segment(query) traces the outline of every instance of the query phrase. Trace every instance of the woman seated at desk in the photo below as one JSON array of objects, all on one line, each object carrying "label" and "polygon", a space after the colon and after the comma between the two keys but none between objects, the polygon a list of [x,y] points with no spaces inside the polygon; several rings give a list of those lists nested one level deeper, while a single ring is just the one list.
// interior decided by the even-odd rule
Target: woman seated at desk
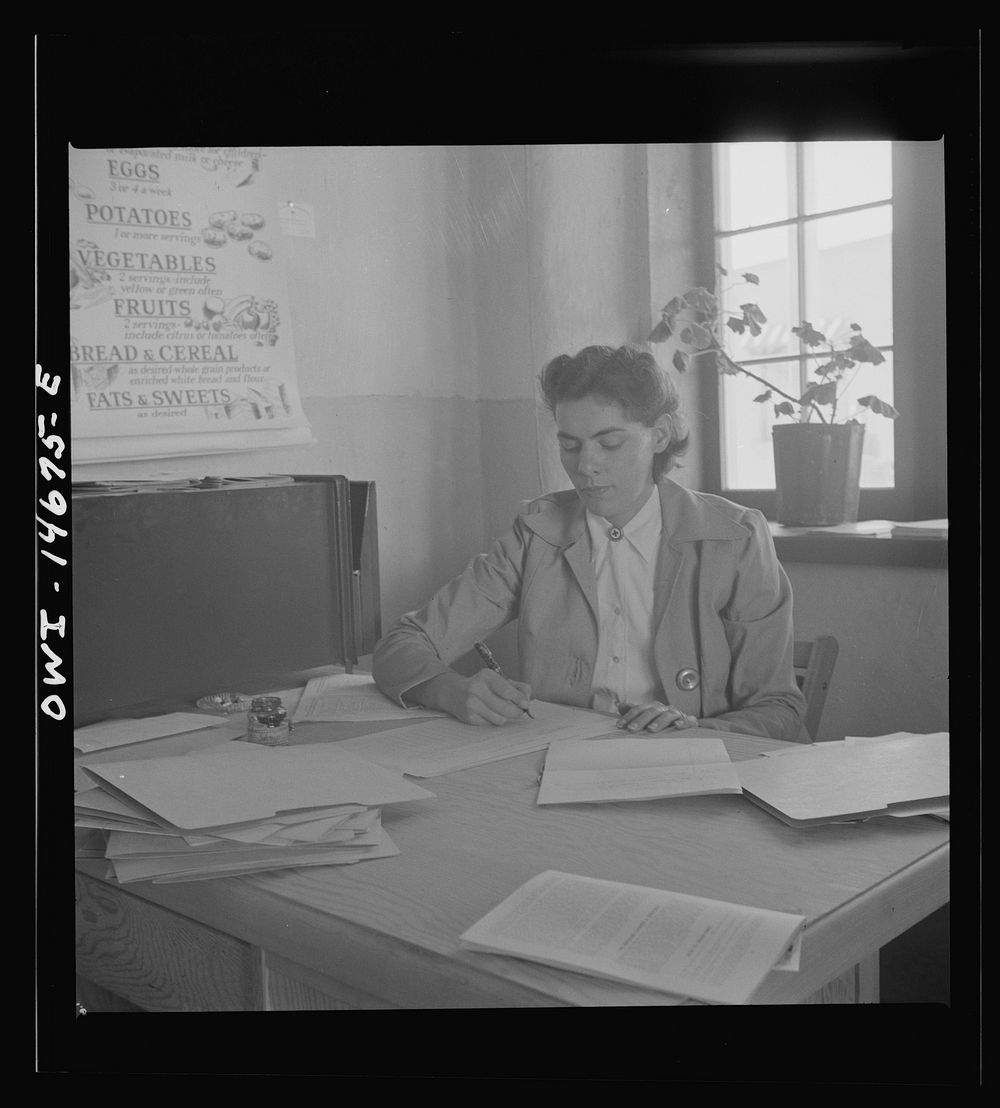
[{"label": "woman seated at desk", "polygon": [[[699,726],[795,741],[799,736],[805,704],[793,677],[792,596],[763,515],[717,496],[689,491],[666,476],[688,444],[675,385],[647,351],[590,345],[575,356],[556,356],[541,373],[542,396],[554,417],[562,464],[575,489],[546,494],[526,504],[507,533],[419,610],[402,616],[375,647],[372,673],[381,690],[401,703],[439,709],[469,724],[499,725],[522,718],[530,697],[616,713],[623,728],[650,732]],[[521,682],[487,668],[468,678],[449,667],[478,641],[517,618]]]}]

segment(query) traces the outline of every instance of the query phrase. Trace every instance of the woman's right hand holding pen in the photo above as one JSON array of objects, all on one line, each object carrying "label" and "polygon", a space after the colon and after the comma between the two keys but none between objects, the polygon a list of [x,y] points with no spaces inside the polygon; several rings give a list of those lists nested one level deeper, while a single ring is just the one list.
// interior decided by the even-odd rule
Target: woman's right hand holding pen
[{"label": "woman's right hand holding pen", "polygon": [[441,674],[406,693],[406,700],[416,701],[429,708],[443,711],[467,724],[501,726],[509,722],[525,719],[531,696],[531,687],[527,683],[512,680],[488,668],[484,668],[469,678],[455,672]]}]

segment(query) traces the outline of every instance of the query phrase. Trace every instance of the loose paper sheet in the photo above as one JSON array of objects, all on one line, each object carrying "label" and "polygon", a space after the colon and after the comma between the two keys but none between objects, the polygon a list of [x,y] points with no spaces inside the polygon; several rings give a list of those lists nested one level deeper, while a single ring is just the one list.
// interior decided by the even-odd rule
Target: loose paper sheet
[{"label": "loose paper sheet", "polygon": [[573,969],[714,1003],[746,1004],[765,976],[785,954],[796,933],[804,924],[804,916],[747,907],[644,887],[594,879],[547,870],[533,878],[460,936],[462,942],[472,947]]},{"label": "loose paper sheet", "polygon": [[309,680],[293,715],[293,722],[393,720],[440,717],[446,713],[420,708],[404,708],[381,692],[369,674],[345,674],[319,676]]},{"label": "loose paper sheet", "polygon": [[105,721],[74,730],[73,744],[76,749],[86,752],[129,744],[176,734],[227,725],[233,722],[229,718],[208,714],[172,713],[140,719],[122,719]]},{"label": "loose paper sheet", "polygon": [[741,793],[739,780],[722,738],[701,737],[691,738],[681,735],[635,738],[565,739],[550,744],[537,799],[539,805],[549,804],[652,799],[709,794]]},{"label": "loose paper sheet", "polygon": [[500,727],[468,725],[449,717],[371,735],[361,736],[339,742],[337,747],[393,770],[423,779],[542,749],[554,740],[572,737],[583,738],[615,732],[614,719],[602,713],[539,701],[531,701],[531,710],[535,718],[512,721]]}]

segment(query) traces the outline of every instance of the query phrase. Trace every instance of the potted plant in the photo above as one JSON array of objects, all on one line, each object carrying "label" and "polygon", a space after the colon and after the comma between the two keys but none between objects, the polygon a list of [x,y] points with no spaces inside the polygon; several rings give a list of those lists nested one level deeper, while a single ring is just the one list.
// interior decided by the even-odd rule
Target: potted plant
[{"label": "potted plant", "polygon": [[[697,287],[668,301],[648,341],[656,344],[676,337],[677,343],[671,364],[681,373],[693,366],[732,375],[742,374],[762,384],[765,390],[753,398],[755,403],[773,402],[775,416],[791,420],[772,426],[772,442],[774,451],[778,522],[788,525],[830,525],[857,520],[864,423],[859,417],[871,413],[895,420],[898,410],[872,394],[858,398],[852,412],[845,413],[843,395],[859,363],[880,364],[886,359],[864,336],[860,326],[852,322],[849,341],[839,349],[806,320],[791,329],[816,363],[812,369],[816,378],[799,397],[785,392],[730,356],[724,348],[723,326],[737,334],[760,335],[767,319],[756,302],[741,303],[737,312],[724,308],[719,292]],[[759,278],[754,273],[743,273],[742,284],[759,285]],[[717,264],[718,278],[728,277],[727,270]]]}]

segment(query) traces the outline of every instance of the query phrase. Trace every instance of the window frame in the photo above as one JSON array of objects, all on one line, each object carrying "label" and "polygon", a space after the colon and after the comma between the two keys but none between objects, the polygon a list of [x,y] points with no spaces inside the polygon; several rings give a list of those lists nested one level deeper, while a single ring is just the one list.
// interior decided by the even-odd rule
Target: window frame
[{"label": "window frame", "polygon": [[[894,405],[900,413],[894,425],[895,488],[861,488],[857,518],[901,520],[947,517],[946,376],[945,339],[944,164],[942,142],[892,142],[893,214],[892,259],[893,344],[879,349],[893,349]],[[772,489],[731,489],[723,487],[722,442],[721,429],[723,416],[721,374],[704,374],[700,382],[699,403],[710,417],[703,428],[701,461],[704,489],[763,512],[772,521],[776,515],[776,492]],[[701,284],[711,288],[715,278],[716,248],[715,143],[698,144],[693,159],[695,195],[702,198],[695,215],[697,241],[702,245],[696,262]]]}]

